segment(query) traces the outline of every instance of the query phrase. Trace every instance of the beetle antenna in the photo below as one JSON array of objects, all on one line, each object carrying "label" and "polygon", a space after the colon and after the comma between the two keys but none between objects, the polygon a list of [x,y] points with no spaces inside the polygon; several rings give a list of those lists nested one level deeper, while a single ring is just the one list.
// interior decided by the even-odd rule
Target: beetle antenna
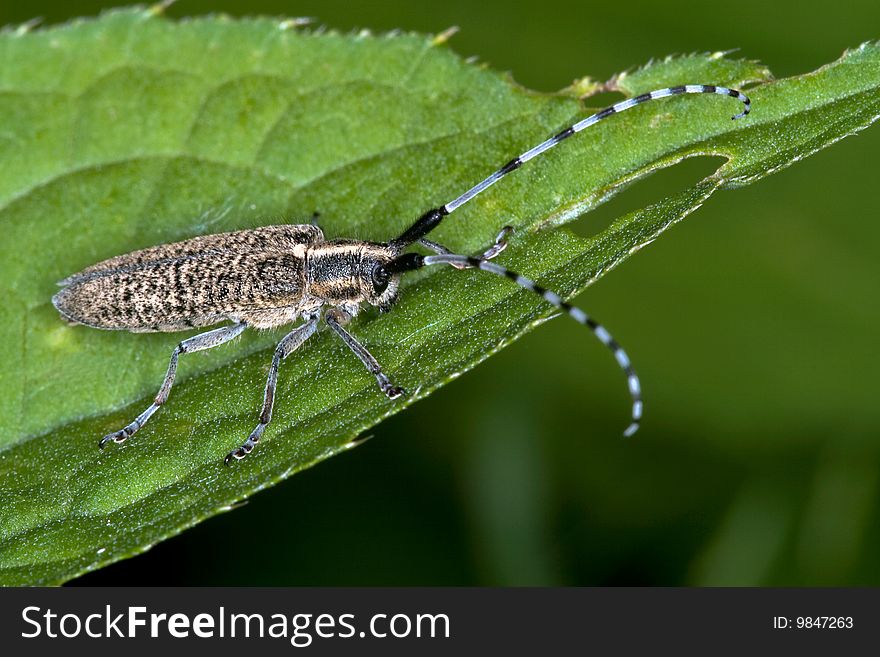
[{"label": "beetle antenna", "polygon": [[420,239],[437,227],[445,217],[530,160],[542,154],[569,137],[611,116],[652,100],[684,94],[715,94],[735,98],[744,104],[742,111],[732,117],[735,121],[750,113],[751,100],[739,90],[715,85],[682,85],[657,90],[618,102],[570,126],[511,160],[486,178],[453,200],[440,207],[425,212],[413,225],[397,238],[390,241],[389,245],[400,250]]},{"label": "beetle antenna", "polygon": [[511,270],[482,258],[447,253],[425,256],[413,253],[407,253],[394,260],[389,267],[394,274],[436,264],[446,264],[460,268],[475,268],[508,278],[521,287],[535,293],[548,303],[564,312],[574,320],[590,329],[597,339],[611,351],[620,367],[625,373],[632,402],[632,419],[623,436],[632,436],[639,428],[643,412],[643,404],[640,381],[627,355],[621,346],[605,328],[582,310],[564,301],[558,294]]}]

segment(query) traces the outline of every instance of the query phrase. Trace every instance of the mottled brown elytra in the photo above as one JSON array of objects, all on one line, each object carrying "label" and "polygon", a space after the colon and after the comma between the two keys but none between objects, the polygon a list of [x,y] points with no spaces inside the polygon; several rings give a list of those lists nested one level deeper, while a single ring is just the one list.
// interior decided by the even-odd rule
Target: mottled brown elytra
[{"label": "mottled brown elytra", "polygon": [[[625,352],[605,328],[555,293],[514,272],[489,261],[505,248],[509,229],[502,230],[492,247],[478,257],[457,255],[426,237],[445,217],[514,170],[569,137],[609,116],[651,100],[682,94],[717,94],[737,98],[745,107],[733,119],[743,118],[750,110],[750,99],[738,90],[713,85],[688,85],[661,89],[622,101],[570,126],[518,156],[454,200],[424,214],[400,236],[384,244],[341,239],[326,240],[317,224],[280,225],[198,237],[180,242],[160,245],[105,260],[59,282],[62,288],[52,299],[56,308],[68,321],[101,329],[140,332],[176,331],[228,322],[232,323],[181,341],[173,351],[166,376],[152,404],[127,426],[99,440],[101,449],[111,441],[121,443],[141,428],[167,399],[174,381],[179,354],[214,348],[240,335],[246,327],[271,328],[302,321],[277,344],[269,372],[259,423],[244,443],[226,456],[226,464],[243,458],[252,451],[271,419],[279,364],[316,331],[322,319],[347,345],[375,377],[382,392],[392,401],[404,393],[403,389],[392,384],[374,357],[345,328],[365,302],[387,312],[397,299],[400,274],[429,265],[446,264],[459,268],[474,268],[507,277],[589,328],[611,351],[626,374],[632,402],[632,421],[624,433],[629,437],[638,429],[643,410],[640,382]],[[402,251],[416,242],[437,254],[427,256]]]}]

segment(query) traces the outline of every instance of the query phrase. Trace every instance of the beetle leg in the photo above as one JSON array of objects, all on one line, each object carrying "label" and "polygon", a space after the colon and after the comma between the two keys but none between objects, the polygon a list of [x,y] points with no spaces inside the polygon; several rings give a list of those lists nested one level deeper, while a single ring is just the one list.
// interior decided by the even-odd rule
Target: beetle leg
[{"label": "beetle leg", "polygon": [[[494,244],[481,255],[480,259],[485,260],[489,260],[500,254],[508,246],[508,237],[514,230],[512,226],[504,226],[496,237]],[[422,238],[417,241],[421,245],[438,254],[447,255],[451,253],[450,250],[436,242]],[[464,269],[468,266],[457,264],[452,264],[455,268]]]},{"label": "beetle leg", "polygon": [[206,350],[223,344],[237,337],[246,327],[246,323],[237,323],[206,332],[181,341],[172,353],[169,365],[162,385],[152,404],[123,429],[104,436],[99,442],[99,448],[103,449],[110,442],[122,443],[141,428],[159,408],[166,402],[175,379],[179,354]]},{"label": "beetle leg", "polygon": [[343,327],[351,320],[351,314],[340,308],[332,308],[325,315],[325,321],[339,336],[343,341],[361,361],[370,373],[374,375],[382,392],[391,400],[397,399],[405,393],[404,389],[391,383],[378,362],[366,348],[358,342],[356,338]]},{"label": "beetle leg", "polygon": [[271,420],[277,381],[277,375],[280,362],[288,356],[305,342],[316,330],[318,323],[318,317],[313,317],[287,334],[278,344],[275,350],[270,368],[264,393],[264,400],[259,423],[242,445],[229,453],[225,459],[226,466],[234,460],[241,460],[251,452],[259,441],[265,428]]}]

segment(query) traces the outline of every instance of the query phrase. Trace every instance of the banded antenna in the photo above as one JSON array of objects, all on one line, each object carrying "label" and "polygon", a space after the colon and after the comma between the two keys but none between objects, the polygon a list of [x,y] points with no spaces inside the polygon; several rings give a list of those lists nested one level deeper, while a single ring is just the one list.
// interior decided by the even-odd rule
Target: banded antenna
[{"label": "banded antenna", "polygon": [[570,126],[511,160],[486,178],[453,200],[440,207],[425,212],[413,225],[397,238],[390,241],[389,245],[402,249],[420,239],[437,227],[445,217],[527,162],[542,154],[573,135],[613,115],[649,101],[666,97],[685,94],[716,94],[736,98],[744,104],[743,110],[732,117],[734,121],[745,116],[750,112],[751,101],[746,95],[735,89],[712,85],[684,85],[660,89],[619,102],[600,111]]},{"label": "banded antenna", "polygon": [[570,126],[511,160],[486,178],[453,200],[440,207],[427,211],[415,223],[396,239],[390,241],[388,245],[401,250],[418,241],[438,252],[437,255],[424,256],[408,252],[398,257],[387,267],[390,272],[399,273],[437,264],[446,264],[459,268],[475,268],[508,278],[520,286],[540,296],[544,301],[565,312],[574,320],[590,329],[593,333],[612,353],[626,376],[632,403],[631,422],[623,434],[628,438],[638,430],[643,413],[643,404],[640,381],[625,351],[607,330],[581,309],[566,302],[556,293],[513,271],[488,261],[505,246],[498,243],[479,258],[450,253],[423,238],[441,223],[444,218],[528,161],[537,157],[573,135],[613,115],[652,100],[683,94],[715,94],[735,98],[744,104],[743,110],[731,118],[736,120],[746,116],[751,108],[751,100],[739,90],[715,85],[685,85],[660,89],[625,100],[608,107]]}]

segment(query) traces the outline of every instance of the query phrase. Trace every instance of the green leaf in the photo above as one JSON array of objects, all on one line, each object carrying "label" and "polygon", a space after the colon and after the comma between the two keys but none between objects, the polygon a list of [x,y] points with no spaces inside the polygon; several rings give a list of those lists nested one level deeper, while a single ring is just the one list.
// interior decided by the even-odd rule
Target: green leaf
[{"label": "green leaf", "polygon": [[[688,214],[718,190],[748,184],[871,124],[880,113],[880,48],[866,44],[813,74],[772,82],[763,66],[714,54],[666,59],[599,86],[582,83],[553,96],[520,89],[504,75],[465,62],[435,39],[419,35],[351,35],[303,31],[269,18],[237,21],[221,17],[171,22],[155,11],[128,10],[45,30],[11,29],[0,35],[0,289],[0,496],[0,583],[55,584],[142,550],[317,462],[355,445],[362,432],[461,374],[548,317],[548,307],[509,282],[478,272],[426,271],[409,278],[399,304],[386,316],[366,311],[351,327],[397,382],[415,394],[391,403],[346,348],[323,331],[282,365],[274,419],[257,451],[230,469],[222,458],[245,438],[256,422],[271,350],[284,331],[246,334],[235,343],[181,359],[178,381],[166,406],[128,443],[99,453],[96,440],[128,422],[154,396],[179,335],[111,333],[63,324],[50,302],[56,281],[102,259],[143,247],[202,234],[282,222],[302,222],[318,210],[327,236],[385,240],[397,234],[424,210],[449,200],[517,153],[590,112],[575,96],[603,89],[630,93],[680,83],[752,84],[753,114],[735,123],[728,118],[740,109],[733,100],[700,96],[657,101],[601,123],[513,174],[450,217],[432,237],[456,251],[474,253],[490,244],[500,226],[511,223],[518,231],[499,261],[570,297]],[[688,157],[706,154],[727,158],[717,172],[692,188],[622,218],[591,239],[552,227],[572,220],[639,178]],[[626,426],[625,384],[621,381],[621,422]],[[584,331],[585,348],[598,348]]]}]

